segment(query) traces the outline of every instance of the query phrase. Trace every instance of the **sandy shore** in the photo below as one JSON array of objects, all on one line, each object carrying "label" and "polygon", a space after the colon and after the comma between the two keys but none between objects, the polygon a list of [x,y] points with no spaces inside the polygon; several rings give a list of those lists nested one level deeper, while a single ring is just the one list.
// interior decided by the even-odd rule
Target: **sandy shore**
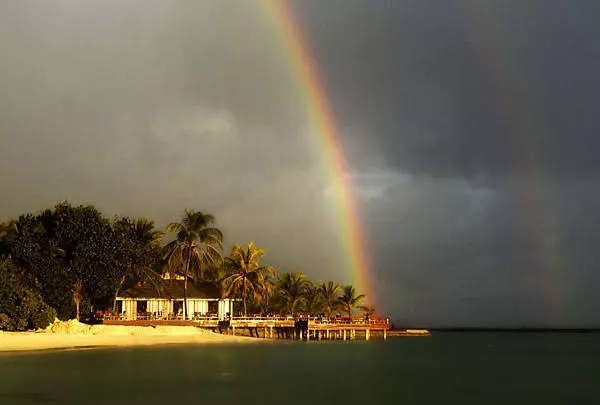
[{"label": "sandy shore", "polygon": [[73,320],[64,322],[58,321],[51,325],[47,329],[33,332],[0,332],[0,351],[23,351],[86,347],[115,346],[119,347],[166,344],[231,344],[259,342],[261,340],[252,338],[219,334],[189,326],[164,326],[150,327],[130,326],[96,325],[90,326]]}]

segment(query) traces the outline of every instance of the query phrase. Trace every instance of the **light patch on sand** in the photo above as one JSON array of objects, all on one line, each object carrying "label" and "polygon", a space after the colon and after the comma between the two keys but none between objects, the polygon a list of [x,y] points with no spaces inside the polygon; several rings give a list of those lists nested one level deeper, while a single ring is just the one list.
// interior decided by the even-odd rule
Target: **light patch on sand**
[{"label": "light patch on sand", "polygon": [[86,325],[75,320],[63,321],[57,320],[46,329],[33,332],[0,332],[0,351],[20,351],[103,346],[129,346],[167,344],[218,344],[247,343],[263,341],[253,338],[220,334],[190,326],[158,326],[154,327],[103,325]]}]

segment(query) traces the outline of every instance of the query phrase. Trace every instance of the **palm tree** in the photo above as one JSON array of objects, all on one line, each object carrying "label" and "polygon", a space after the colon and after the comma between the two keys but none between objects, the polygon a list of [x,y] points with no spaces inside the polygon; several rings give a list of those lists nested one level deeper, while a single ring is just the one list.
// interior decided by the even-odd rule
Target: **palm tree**
[{"label": "palm tree", "polygon": [[330,318],[333,311],[339,304],[339,299],[341,291],[341,286],[333,281],[330,281],[326,284],[322,283],[318,286],[318,290],[321,297],[322,301],[323,308],[326,313],[328,319]]},{"label": "palm tree", "polygon": [[305,289],[304,298],[305,296],[304,305],[304,309],[311,315],[316,315],[323,311],[323,302],[319,287],[309,283],[308,287]]},{"label": "palm tree", "polygon": [[360,309],[364,310],[366,308],[360,305],[359,305],[362,300],[366,296],[363,294],[358,295],[354,287],[350,285],[343,287],[342,294],[339,298],[339,302],[338,306],[342,311],[347,312],[349,316],[352,316],[354,309]]},{"label": "palm tree", "polygon": [[253,242],[250,242],[246,249],[236,244],[232,249],[231,255],[225,260],[225,269],[230,274],[222,280],[223,296],[238,296],[242,298],[244,313],[245,317],[247,314],[247,301],[249,297],[260,302],[269,288],[271,278],[274,277],[275,272],[274,268],[268,265],[261,266],[260,259],[265,255],[265,251],[260,248],[256,248]]},{"label": "palm tree", "polygon": [[222,257],[221,253],[223,236],[220,230],[211,226],[215,219],[212,215],[198,211],[186,210],[181,222],[170,223],[166,228],[167,233],[176,232],[176,239],[165,246],[167,253],[167,265],[166,269],[169,273],[172,285],[175,273],[183,270],[184,280],[184,315],[187,320],[187,290],[188,276],[191,270],[203,281],[204,273],[203,265],[207,264],[214,268],[219,267]]},{"label": "palm tree", "polygon": [[163,288],[163,280],[153,267],[158,258],[158,253],[162,239],[163,233],[155,229],[154,221],[144,217],[134,220],[127,218],[123,218],[115,222],[114,227],[115,231],[121,232],[124,238],[124,243],[131,244],[129,263],[126,272],[122,276],[119,284],[116,290],[113,302],[113,312],[116,311],[116,300],[119,292],[128,278],[151,284],[155,290],[160,292]]},{"label": "palm tree", "polygon": [[272,308],[273,303],[272,299],[275,293],[277,280],[276,276],[276,272],[273,268],[273,270],[265,279],[264,287],[262,289],[261,297],[259,301],[259,308],[262,313],[268,313]]},{"label": "palm tree", "polygon": [[278,291],[277,293],[279,297],[283,302],[284,308],[286,312],[294,315],[301,306],[301,305],[305,303],[307,299],[307,293],[312,285],[303,273],[297,273],[291,272],[289,273],[284,273],[281,277],[278,284]]}]

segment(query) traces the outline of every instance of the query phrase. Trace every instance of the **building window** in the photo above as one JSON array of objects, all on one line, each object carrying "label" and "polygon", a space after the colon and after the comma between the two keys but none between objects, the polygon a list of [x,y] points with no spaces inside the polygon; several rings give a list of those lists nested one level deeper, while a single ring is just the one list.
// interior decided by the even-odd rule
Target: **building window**
[{"label": "building window", "polygon": [[217,314],[218,312],[218,301],[214,300],[210,300],[209,302],[208,300],[208,314]]}]

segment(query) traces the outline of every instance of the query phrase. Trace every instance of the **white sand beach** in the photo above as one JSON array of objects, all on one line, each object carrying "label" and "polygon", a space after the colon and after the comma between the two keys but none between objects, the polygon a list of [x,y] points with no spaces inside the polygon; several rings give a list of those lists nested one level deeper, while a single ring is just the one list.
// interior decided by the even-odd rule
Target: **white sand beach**
[{"label": "white sand beach", "polygon": [[56,321],[46,329],[32,332],[0,332],[0,351],[23,351],[106,346],[136,346],[166,344],[223,344],[256,343],[265,340],[238,336],[224,335],[190,326],[159,326],[153,327],[131,326],[97,325],[87,325],[74,320],[69,321]]}]

